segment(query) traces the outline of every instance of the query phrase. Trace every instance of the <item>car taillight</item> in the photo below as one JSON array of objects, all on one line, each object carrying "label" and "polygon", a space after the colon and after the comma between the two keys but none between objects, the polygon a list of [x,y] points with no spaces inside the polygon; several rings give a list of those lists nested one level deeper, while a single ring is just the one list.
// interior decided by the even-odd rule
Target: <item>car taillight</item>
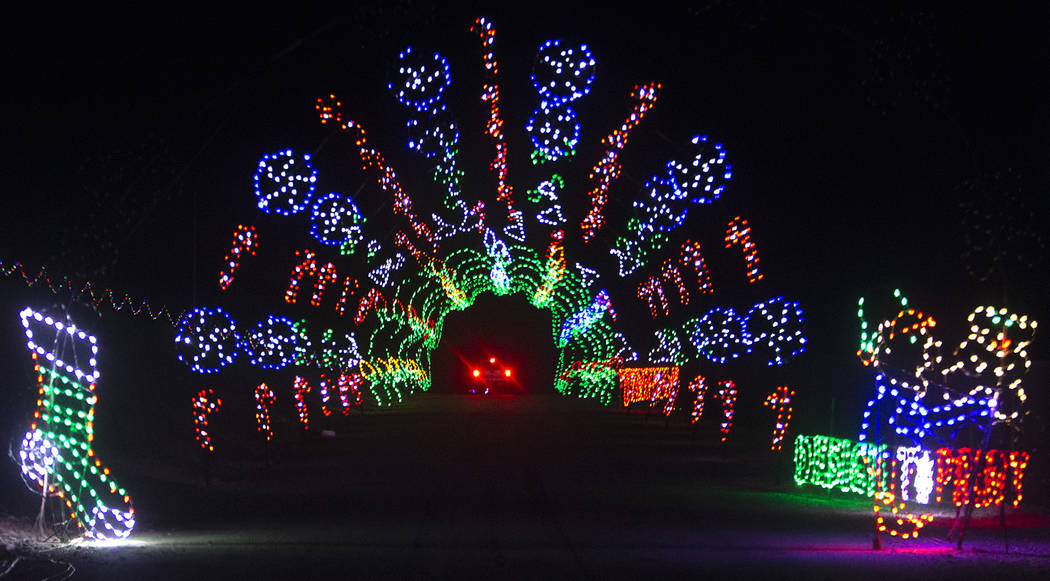
[{"label": "car taillight", "polygon": [[480,371],[481,370],[475,369],[473,371],[473,376],[476,378],[480,376]]},{"label": "car taillight", "polygon": [[511,375],[511,370],[509,369],[505,369],[504,372],[505,377],[510,377]]}]

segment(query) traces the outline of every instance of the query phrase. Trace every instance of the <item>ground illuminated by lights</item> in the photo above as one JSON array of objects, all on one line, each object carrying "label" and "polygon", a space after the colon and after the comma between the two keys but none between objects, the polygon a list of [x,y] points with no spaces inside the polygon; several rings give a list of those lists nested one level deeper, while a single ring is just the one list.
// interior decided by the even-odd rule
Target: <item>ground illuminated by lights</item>
[{"label": "ground illuminated by lights", "polygon": [[369,412],[337,437],[275,446],[272,468],[263,463],[216,466],[214,483],[206,488],[199,476],[157,466],[127,477],[141,492],[136,507],[142,523],[128,542],[111,544],[80,542],[48,552],[47,558],[74,565],[77,578],[326,578],[336,575],[358,578],[644,578],[656,575],[812,577],[852,576],[965,577],[999,574],[1040,576],[1050,571],[1050,520],[1030,514],[1010,513],[1007,534],[986,514],[969,534],[966,551],[957,552],[943,539],[952,515],[939,514],[917,543],[886,541],[886,551],[871,552],[871,504],[867,500],[796,487],[788,475],[778,482],[767,458],[759,462],[730,449],[725,460],[708,433],[693,434],[685,424],[664,425],[662,418],[597,408],[551,396],[480,398],[424,395],[393,411]]}]

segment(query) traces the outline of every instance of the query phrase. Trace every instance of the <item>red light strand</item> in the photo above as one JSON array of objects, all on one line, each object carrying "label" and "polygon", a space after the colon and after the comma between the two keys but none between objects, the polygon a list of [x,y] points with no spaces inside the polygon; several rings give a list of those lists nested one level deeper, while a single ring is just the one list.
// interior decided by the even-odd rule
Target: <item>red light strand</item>
[{"label": "red light strand", "polygon": [[591,209],[581,222],[582,238],[585,243],[590,241],[604,225],[603,208],[608,199],[608,188],[620,176],[621,166],[617,160],[619,154],[626,144],[631,129],[638,125],[648,111],[656,102],[661,85],[657,83],[635,86],[629,97],[638,101],[620,127],[614,130],[601,141],[608,147],[601,158],[595,165],[588,177],[596,183],[588,194],[591,200]]},{"label": "red light strand", "polygon": [[235,230],[230,252],[224,258],[224,265],[219,274],[219,286],[222,291],[226,291],[233,282],[235,273],[242,259],[247,256],[254,256],[259,243],[258,235],[254,226],[238,225]]},{"label": "red light strand", "polygon": [[221,399],[214,397],[214,391],[210,387],[199,391],[192,401],[193,413],[193,417],[195,429],[196,439],[203,450],[210,452],[214,452],[214,447],[208,429],[208,416],[213,413],[219,410],[222,405]]},{"label": "red light strand", "polygon": [[725,239],[725,247],[729,248],[735,244],[740,245],[743,253],[749,283],[754,283],[763,278],[758,266],[759,260],[756,246],[750,237],[751,229],[746,219],[737,216],[728,223]]},{"label": "red light strand", "polygon": [[784,385],[778,387],[764,400],[764,406],[771,408],[778,414],[774,425],[771,448],[772,451],[781,451],[783,442],[793,412],[792,403],[795,391]]}]

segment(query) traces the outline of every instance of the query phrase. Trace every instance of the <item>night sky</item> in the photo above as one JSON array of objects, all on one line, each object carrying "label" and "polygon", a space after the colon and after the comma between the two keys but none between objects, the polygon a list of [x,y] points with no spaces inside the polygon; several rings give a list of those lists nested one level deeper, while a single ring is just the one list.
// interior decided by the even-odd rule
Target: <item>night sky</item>
[{"label": "night sky", "polygon": [[[567,171],[572,223],[582,216],[587,171],[600,154],[599,139],[624,118],[632,85],[656,80],[664,85],[658,104],[633,134],[622,158],[624,174],[611,191],[610,216],[627,216],[643,182],[696,133],[725,144],[735,174],[722,201],[694,212],[671,246],[690,236],[706,242],[717,295],[673,313],[680,322],[720,303],[740,308],[778,293],[800,301],[807,312],[810,352],[765,379],[797,385],[799,429],[821,429],[827,400],[837,396],[836,431],[848,436],[870,389],[867,371],[856,361],[856,298],[886,296],[897,286],[940,321],[947,344],[957,342],[962,322],[973,306],[993,301],[1047,321],[1047,235],[1050,140],[1047,83],[1050,47],[1046,30],[1050,7],[1035,3],[975,11],[901,6],[793,7],[756,0],[637,10],[573,8],[564,2],[496,8],[481,3],[448,11],[428,2],[365,3],[328,10],[298,6],[227,13],[176,6],[110,10],[92,6],[67,12],[40,5],[4,19],[3,161],[6,211],[0,214],[0,259],[121,290],[177,311],[222,300],[214,281],[235,224],[256,224],[267,238],[250,278],[261,285],[230,300],[246,322],[278,306],[294,247],[310,244],[304,229],[257,212],[250,179],[260,155],[284,147],[313,152],[326,189],[350,194],[375,224],[390,224],[388,199],[364,171],[344,138],[318,125],[314,99],[333,91],[398,170],[420,208],[439,198],[421,162],[404,148],[402,109],[386,89],[398,51],[408,45],[446,55],[453,69],[448,101],[463,135],[464,193],[495,202],[488,170],[492,143],[480,132],[487,109],[478,98],[481,77],[477,38],[468,31],[475,16],[488,16],[496,25],[512,179],[521,197],[540,173],[530,166],[524,123],[538,99],[527,80],[538,44],[551,37],[589,44],[599,64],[594,90],[576,106],[583,128],[580,150]],[[103,309],[99,319],[83,325],[111,333],[112,380],[180,390],[172,401],[186,401],[200,381],[172,362],[170,327]],[[6,376],[25,377],[16,308],[30,303],[46,306],[51,296],[1,279]],[[634,294],[635,278],[616,287],[615,261],[603,253],[612,240],[611,231],[591,248],[569,247],[569,258],[586,257],[602,268],[626,326],[649,318]],[[719,250],[721,228],[737,213],[751,220],[765,280],[746,286],[738,256]],[[1036,336],[1035,359],[1048,360],[1050,340]],[[652,346],[644,335],[633,345],[643,355]],[[8,405],[30,392],[5,393]],[[974,234],[990,223],[992,239]]]}]

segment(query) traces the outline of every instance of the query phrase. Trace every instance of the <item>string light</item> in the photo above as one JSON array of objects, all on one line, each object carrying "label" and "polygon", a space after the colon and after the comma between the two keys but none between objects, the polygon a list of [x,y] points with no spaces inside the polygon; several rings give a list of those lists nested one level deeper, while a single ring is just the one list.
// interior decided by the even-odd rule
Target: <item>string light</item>
[{"label": "string light", "polygon": [[292,304],[296,303],[300,284],[304,276],[315,276],[316,280],[310,304],[316,307],[320,305],[324,291],[328,284],[332,284],[338,282],[338,276],[334,264],[329,262],[321,266],[317,263],[315,253],[307,249],[300,251],[296,251],[294,256],[303,258],[302,262],[293,267],[288,289],[285,294],[285,301]]},{"label": "string light", "polygon": [[307,207],[316,189],[317,172],[311,164],[309,153],[297,156],[290,148],[273,153],[267,153],[259,161],[256,172],[253,176],[255,194],[258,199],[258,208],[267,214],[274,213],[285,216],[297,214]]},{"label": "string light", "polygon": [[265,369],[278,370],[294,363],[300,350],[299,337],[294,322],[285,317],[276,316],[271,314],[265,320],[261,321],[248,333],[243,342],[243,348],[252,365]]},{"label": "string light", "polygon": [[873,467],[879,458],[889,458],[886,445],[874,445],[820,435],[799,435],[795,438],[794,461],[794,478],[797,485],[811,484],[827,488],[836,488],[844,492],[851,492],[872,498],[877,491],[886,488],[881,473],[875,471]]},{"label": "string light", "polygon": [[219,285],[221,290],[226,291],[234,279],[235,272],[244,256],[254,256],[258,246],[258,236],[253,226],[238,225],[234,233],[231,250],[224,258],[225,267],[219,273]]},{"label": "string light", "polygon": [[774,426],[771,448],[772,451],[781,451],[784,438],[789,425],[793,409],[792,402],[795,392],[785,385],[778,386],[764,401],[763,406],[772,408],[777,413],[777,417]]},{"label": "string light", "polygon": [[617,376],[622,395],[623,406],[626,407],[632,403],[642,401],[652,403],[662,399],[673,399],[678,390],[679,376],[679,371],[677,367],[623,367],[617,370]]},{"label": "string light", "polygon": [[[656,319],[661,311],[664,316],[669,316],[668,303],[664,294],[659,280],[654,277],[649,277],[647,280],[639,284],[637,291],[637,297],[648,304],[650,314],[652,318]],[[659,304],[660,310],[656,309]]]},{"label": "string light", "polygon": [[702,294],[710,294],[714,292],[709,273],[706,263],[703,258],[701,252],[700,243],[688,240],[682,244],[679,258],[682,265],[693,266],[701,295]]},{"label": "string light", "polygon": [[[1038,323],[1025,315],[1013,314],[1005,308],[997,308],[990,306],[978,306],[967,318],[969,333],[954,352],[955,362],[941,372],[945,376],[954,372],[961,372],[974,383],[968,393],[972,396],[982,395],[998,400],[995,416],[998,421],[1008,422],[1020,418],[1020,410],[1026,402],[1027,397],[1022,385],[1022,379],[1032,365],[1027,352]],[[1011,400],[1007,401],[1006,394],[1014,396]],[[1009,413],[1002,411],[1003,407],[1009,407]]]},{"label": "string light", "polygon": [[293,384],[293,395],[299,420],[305,430],[309,430],[309,412],[306,397],[311,392],[311,386],[305,378],[296,375]]},{"label": "string light", "polygon": [[750,236],[751,230],[747,220],[738,216],[731,220],[727,227],[725,239],[725,247],[729,248],[734,245],[740,246],[744,256],[746,267],[746,273],[749,283],[754,283],[763,278],[758,266],[759,260],[756,247]]},{"label": "string light", "polygon": [[661,85],[657,83],[650,83],[646,85],[636,85],[629,97],[638,101],[621,126],[604,138],[602,142],[607,148],[600,159],[594,166],[589,177],[595,184],[588,194],[591,200],[591,208],[581,222],[582,238],[585,243],[593,239],[604,223],[603,208],[608,199],[608,189],[621,173],[621,166],[617,160],[619,154],[625,146],[631,130],[638,125],[657,100]]},{"label": "string light", "polygon": [[152,306],[144,298],[140,303],[126,294],[118,300],[117,292],[112,289],[97,292],[92,282],[85,283],[78,289],[66,276],[59,280],[54,280],[48,274],[45,267],[41,267],[35,276],[31,277],[27,274],[22,264],[18,262],[5,263],[0,259],[0,275],[8,279],[18,273],[26,287],[34,287],[42,281],[51,293],[57,295],[61,293],[67,295],[70,303],[85,301],[91,304],[96,311],[105,303],[118,312],[126,312],[133,316],[144,315],[152,321],[162,317],[174,327],[183,315],[173,316],[169,310],[163,306],[156,308]]},{"label": "string light", "polygon": [[193,372],[205,374],[215,373],[233,362],[239,352],[238,346],[239,340],[234,319],[220,307],[211,308],[203,307],[196,307],[182,315],[176,328],[175,341],[178,361],[188,364]]},{"label": "string light", "polygon": [[[903,539],[917,538],[919,530],[934,519],[932,514],[922,514],[916,515],[905,511],[905,502],[896,503],[896,478],[888,478],[887,483],[887,490],[875,492],[876,503],[874,507],[876,526],[880,532],[887,532],[892,536],[899,536]],[[884,506],[889,506],[891,510],[891,524],[887,524],[886,519],[880,511]],[[883,459],[877,458],[875,464],[877,477],[881,474]],[[894,474],[896,470],[896,459],[890,459],[890,474]]]},{"label": "string light", "polygon": [[208,429],[208,416],[217,411],[222,405],[222,400],[214,396],[214,392],[210,387],[199,391],[192,401],[194,426],[195,426],[196,439],[203,450],[214,453],[214,449]]},{"label": "string light", "polygon": [[558,346],[561,347],[586,331],[611,308],[611,302],[608,293],[605,289],[601,289],[595,296],[594,300],[586,309],[582,310],[563,322],[558,339]]},{"label": "string light", "polygon": [[563,178],[557,174],[553,174],[551,178],[540,183],[537,188],[526,192],[527,200],[545,207],[536,215],[536,219],[539,223],[550,226],[561,227],[566,221],[559,201],[558,192],[565,189],[565,184]]},{"label": "string light", "polygon": [[710,361],[723,364],[732,359],[736,359],[750,350],[749,337],[744,328],[744,319],[738,316],[731,307],[713,307],[704,314],[695,324],[689,336],[698,353]]},{"label": "string light", "polygon": [[720,387],[718,394],[723,404],[723,420],[720,425],[721,437],[721,442],[725,442],[732,427],[732,423],[734,414],[734,407],[738,392],[735,388],[734,382],[730,380],[723,380],[718,382]]},{"label": "string light", "polygon": [[97,339],[67,319],[63,322],[26,306],[19,314],[24,329],[38,384],[38,399],[33,421],[21,442],[19,458],[23,474],[52,495],[57,495],[65,505],[64,513],[82,530],[85,537],[97,540],[125,539],[135,527],[135,512],[126,490],[118,485],[93,448],[95,407],[98,403],[97,384],[99,377]]},{"label": "string light", "polygon": [[347,254],[352,253],[352,248],[363,240],[362,227],[365,220],[352,200],[347,196],[332,192],[317,199],[312,206],[310,224],[310,235],[322,244],[340,246],[342,253]]},{"label": "string light", "polygon": [[257,386],[253,392],[253,396],[256,402],[256,419],[258,431],[266,437],[266,441],[273,440],[273,433],[270,415],[270,407],[276,404],[276,398],[273,390],[268,387],[266,383],[262,383]]},{"label": "string light", "polygon": [[747,313],[744,323],[748,336],[745,340],[749,351],[759,351],[764,357],[768,357],[767,366],[784,365],[787,361],[805,351],[807,339],[803,334],[803,326],[805,321],[800,303],[796,301],[788,301],[781,295],[756,304]]}]

